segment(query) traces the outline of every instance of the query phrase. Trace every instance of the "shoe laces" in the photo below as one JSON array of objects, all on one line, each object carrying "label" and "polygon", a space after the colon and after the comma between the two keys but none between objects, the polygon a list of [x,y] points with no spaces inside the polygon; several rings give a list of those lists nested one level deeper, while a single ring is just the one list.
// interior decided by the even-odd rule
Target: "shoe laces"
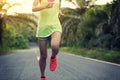
[{"label": "shoe laces", "polygon": [[56,61],[56,58],[52,59],[51,60],[51,65],[54,65]]}]

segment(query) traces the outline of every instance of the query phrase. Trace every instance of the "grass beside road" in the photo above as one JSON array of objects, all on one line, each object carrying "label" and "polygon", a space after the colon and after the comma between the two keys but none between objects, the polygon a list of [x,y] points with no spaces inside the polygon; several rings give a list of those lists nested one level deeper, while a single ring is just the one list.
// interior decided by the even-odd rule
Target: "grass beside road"
[{"label": "grass beside road", "polygon": [[[23,49],[11,48],[1,48],[0,46],[0,56],[5,55],[6,55],[16,52],[18,50],[23,50]],[[24,49],[30,49],[28,48],[30,47],[26,48]]]},{"label": "grass beside road", "polygon": [[90,49],[82,48],[68,47],[61,47],[61,49],[60,50],[64,52],[68,52],[72,54],[79,55],[84,57],[88,57],[91,58],[105,61],[112,62],[120,64],[120,51],[115,51],[103,49],[98,48],[96,49]]}]

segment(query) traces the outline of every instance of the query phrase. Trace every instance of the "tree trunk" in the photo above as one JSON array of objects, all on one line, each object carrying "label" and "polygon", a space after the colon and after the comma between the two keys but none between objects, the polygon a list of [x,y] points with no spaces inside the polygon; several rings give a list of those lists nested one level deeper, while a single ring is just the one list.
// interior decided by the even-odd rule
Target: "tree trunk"
[{"label": "tree trunk", "polygon": [[110,24],[112,27],[112,31],[116,33],[117,36],[119,32],[118,30],[120,29],[120,8],[119,4],[120,6],[120,1],[118,0],[114,0],[114,2],[111,9],[111,13],[110,20]]}]

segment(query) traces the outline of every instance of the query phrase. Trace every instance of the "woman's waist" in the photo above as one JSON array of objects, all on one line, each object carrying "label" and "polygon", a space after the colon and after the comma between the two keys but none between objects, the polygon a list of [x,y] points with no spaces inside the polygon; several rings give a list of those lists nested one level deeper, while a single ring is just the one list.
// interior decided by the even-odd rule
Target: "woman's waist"
[{"label": "woman's waist", "polygon": [[40,21],[39,26],[44,26],[48,27],[53,26],[57,26],[61,25],[60,22],[41,22]]}]

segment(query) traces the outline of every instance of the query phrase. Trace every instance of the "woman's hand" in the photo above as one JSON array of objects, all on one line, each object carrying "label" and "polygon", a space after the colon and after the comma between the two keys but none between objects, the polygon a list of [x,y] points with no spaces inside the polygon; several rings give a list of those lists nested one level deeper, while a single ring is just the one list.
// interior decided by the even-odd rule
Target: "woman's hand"
[{"label": "woman's hand", "polygon": [[55,3],[50,2],[45,5],[41,5],[40,1],[42,0],[34,0],[32,10],[34,12],[39,11],[45,9],[52,8],[54,4]]},{"label": "woman's hand", "polygon": [[61,21],[64,17],[64,14],[60,11],[58,16]]}]

